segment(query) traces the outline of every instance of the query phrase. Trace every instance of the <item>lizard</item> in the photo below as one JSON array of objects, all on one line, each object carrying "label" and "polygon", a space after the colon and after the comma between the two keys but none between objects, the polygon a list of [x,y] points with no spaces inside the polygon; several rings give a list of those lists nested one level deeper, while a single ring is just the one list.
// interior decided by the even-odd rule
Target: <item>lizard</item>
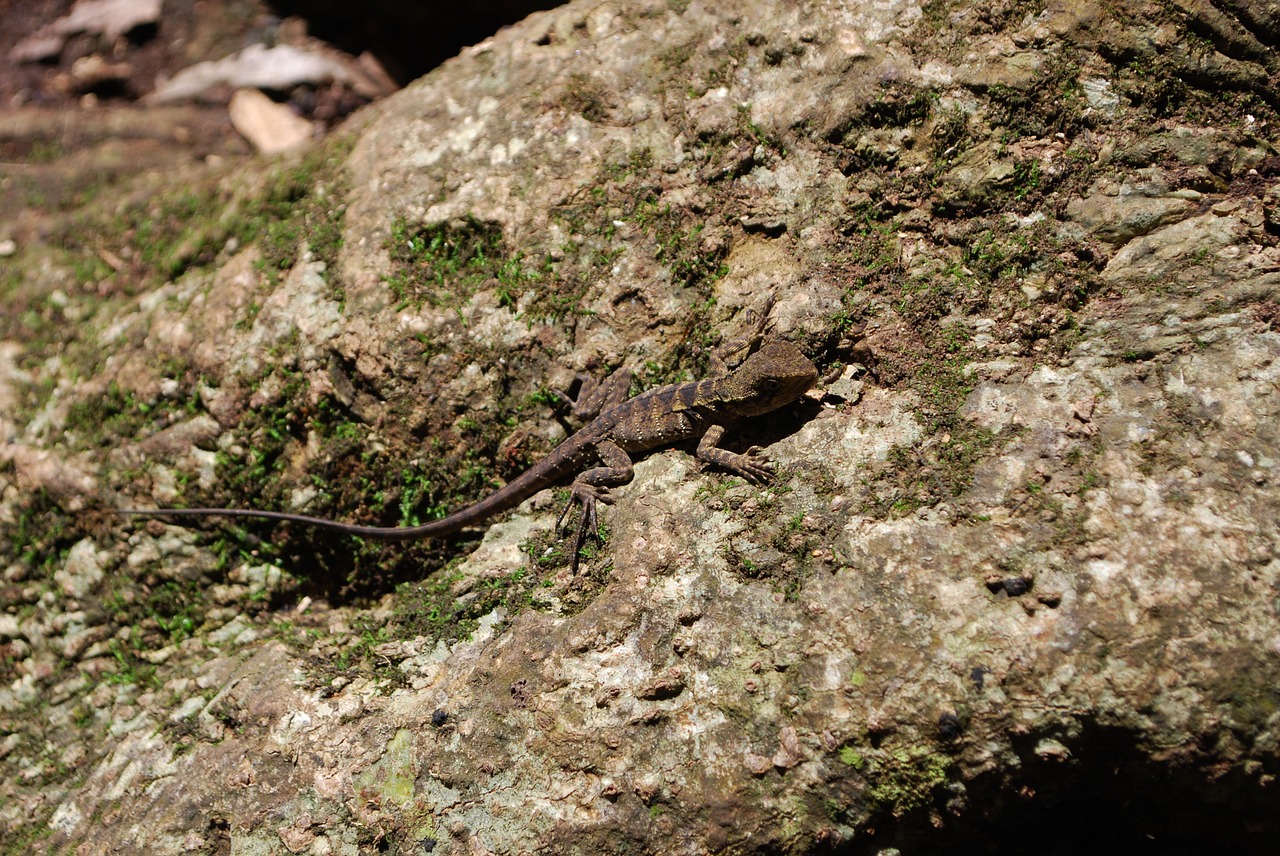
[{"label": "lizard", "polygon": [[416,526],[388,527],[355,524],[297,513],[237,508],[117,508],[118,514],[160,517],[220,517],[265,519],[293,523],[377,541],[401,542],[452,534],[515,507],[528,497],[573,475],[569,501],[555,524],[560,532],[575,503],[582,507],[574,546],[571,572],[575,573],[588,531],[598,538],[598,504],[613,504],[610,489],[629,483],[633,479],[632,455],[697,439],[695,457],[756,484],[767,483],[773,476],[773,465],[757,446],[738,454],[718,446],[727,429],[740,418],[763,415],[797,400],[818,381],[817,367],[795,345],[785,340],[763,338],[768,314],[774,299],[769,297],[746,335],[723,344],[711,354],[711,371],[705,379],[659,386],[627,399],[632,372],[622,368],[601,382],[582,376],[577,399],[560,396],[586,424],[530,469],[484,499],[437,520]]}]

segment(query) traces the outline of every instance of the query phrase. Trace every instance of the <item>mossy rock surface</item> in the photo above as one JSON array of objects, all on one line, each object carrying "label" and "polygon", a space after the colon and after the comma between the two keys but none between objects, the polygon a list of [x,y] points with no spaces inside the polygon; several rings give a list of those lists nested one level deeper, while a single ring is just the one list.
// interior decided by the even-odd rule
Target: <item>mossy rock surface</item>
[{"label": "mossy rock surface", "polygon": [[[1280,617],[1280,457],[1280,189],[1274,13],[1262,4],[793,3],[609,0],[541,12],[462,53],[305,152],[267,163],[233,152],[141,173],[69,169],[56,183],[37,170],[5,186],[0,364],[0,852],[850,853],[1001,846],[1059,853],[1105,841],[1188,852],[1228,846],[1256,852],[1280,839]],[[109,509],[143,504],[248,505],[389,526],[425,522],[488,494],[536,462],[567,435],[553,405],[580,373],[633,368],[640,388],[704,375],[709,351],[774,292],[773,332],[799,344],[829,376],[807,400],[726,435],[730,447],[766,446],[779,474],[766,489],[700,467],[685,448],[642,459],[574,576],[554,520],[565,497],[549,490],[487,528],[456,539],[392,547],[253,522],[192,528],[117,518]]]}]

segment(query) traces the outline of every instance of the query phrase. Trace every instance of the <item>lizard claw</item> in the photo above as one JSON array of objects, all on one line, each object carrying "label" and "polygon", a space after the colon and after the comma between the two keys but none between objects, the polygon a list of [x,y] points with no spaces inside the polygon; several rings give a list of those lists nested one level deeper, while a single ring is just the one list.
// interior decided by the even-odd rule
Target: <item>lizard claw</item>
[{"label": "lizard claw", "polygon": [[576,503],[582,506],[582,519],[591,518],[593,522],[596,517],[596,504],[612,505],[615,501],[606,487],[600,487],[576,481],[571,487],[571,491],[569,499],[557,520],[556,526],[557,530],[563,532],[565,528],[565,523]]},{"label": "lizard claw", "polygon": [[738,462],[738,473],[747,481],[754,484],[765,484],[772,480],[774,473],[774,464],[764,453],[760,447],[752,446],[741,456]]},{"label": "lizard claw", "polygon": [[582,509],[573,545],[571,573],[576,575],[579,564],[580,552],[586,541],[588,534],[600,543],[597,504],[612,505],[615,500],[606,488],[576,481],[572,486],[569,500],[559,517],[556,526],[557,530],[563,532],[565,523],[575,503],[580,504]]}]

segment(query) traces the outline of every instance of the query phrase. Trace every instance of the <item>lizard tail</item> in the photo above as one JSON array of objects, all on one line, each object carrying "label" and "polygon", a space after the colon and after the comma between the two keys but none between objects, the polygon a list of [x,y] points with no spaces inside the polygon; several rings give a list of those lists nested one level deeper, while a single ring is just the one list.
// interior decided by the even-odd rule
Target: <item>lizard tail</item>
[{"label": "lizard tail", "polygon": [[264,519],[296,523],[311,527],[372,540],[395,542],[415,540],[452,533],[463,527],[449,518],[411,527],[383,527],[352,524],[299,514],[263,510],[214,508],[152,509],[140,509],[128,508],[114,510],[120,515],[155,517],[218,517]]},{"label": "lizard tail", "polygon": [[356,537],[387,542],[402,542],[447,535],[478,524],[487,518],[510,509],[538,491],[553,484],[578,466],[577,459],[568,455],[558,455],[546,459],[514,480],[501,490],[474,504],[461,509],[441,519],[412,527],[384,527],[352,524],[297,513],[235,508],[197,508],[115,509],[116,513],[123,515],[155,517],[219,517],[273,520],[298,524]]}]

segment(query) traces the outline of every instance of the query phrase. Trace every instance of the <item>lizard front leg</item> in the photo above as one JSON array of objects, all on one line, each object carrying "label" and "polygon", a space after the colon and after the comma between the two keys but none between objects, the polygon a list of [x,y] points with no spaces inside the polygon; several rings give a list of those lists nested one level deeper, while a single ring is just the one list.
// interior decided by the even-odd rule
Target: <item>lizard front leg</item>
[{"label": "lizard front leg", "polygon": [[582,423],[589,422],[602,412],[620,404],[627,399],[633,376],[631,369],[621,368],[600,380],[585,374],[577,374],[575,378],[580,384],[577,396],[571,399],[565,392],[556,391],[555,395],[559,398],[564,408]]},{"label": "lizard front leg", "polygon": [[596,443],[595,450],[603,465],[586,470],[578,475],[571,486],[571,496],[557,522],[557,529],[562,529],[569,512],[575,503],[581,504],[582,510],[573,548],[571,573],[576,574],[578,568],[580,552],[589,531],[598,539],[598,520],[597,503],[609,505],[614,501],[608,492],[608,488],[630,483],[634,474],[631,459],[625,451],[612,440],[605,439]]},{"label": "lizard front leg", "polygon": [[713,464],[739,476],[754,484],[763,484],[769,482],[774,474],[772,462],[765,456],[761,448],[753,446],[743,454],[737,454],[721,448],[717,446],[725,431],[724,425],[712,424],[701,438],[695,453],[698,459]]}]

